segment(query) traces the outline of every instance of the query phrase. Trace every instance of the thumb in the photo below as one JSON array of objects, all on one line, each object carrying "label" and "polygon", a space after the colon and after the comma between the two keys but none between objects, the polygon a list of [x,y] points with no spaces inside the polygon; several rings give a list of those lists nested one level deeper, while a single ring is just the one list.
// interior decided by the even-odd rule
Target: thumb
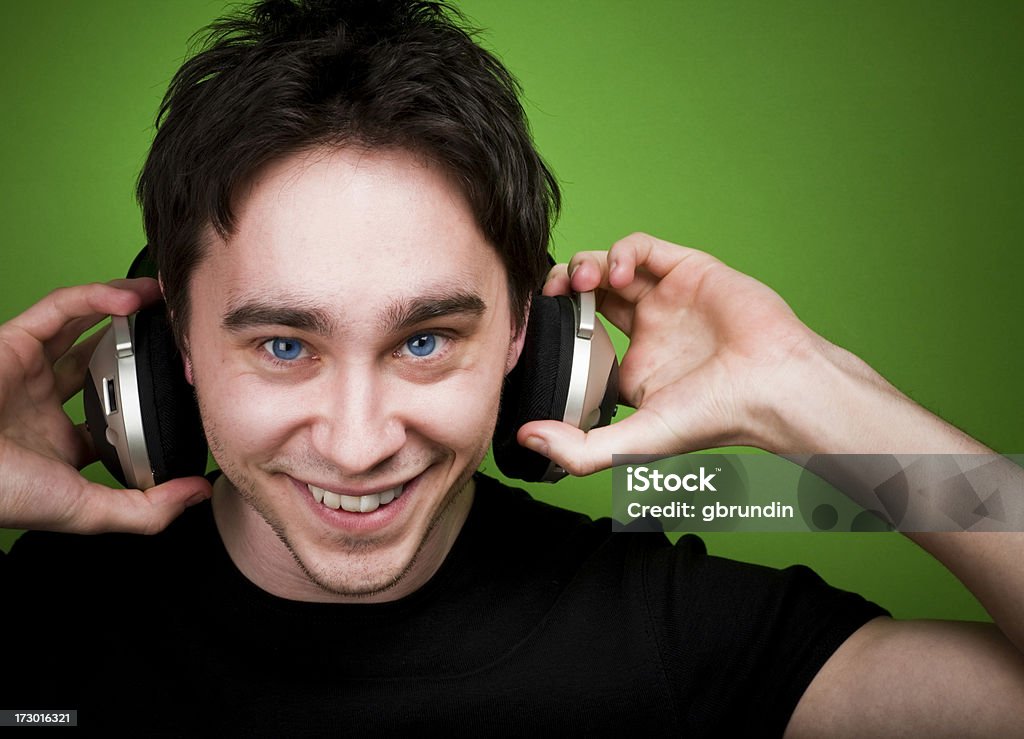
[{"label": "thumb", "polygon": [[640,410],[618,422],[586,432],[562,422],[548,420],[531,422],[523,425],[518,432],[517,441],[522,445],[547,457],[574,476],[584,476],[613,466],[613,455],[640,455],[655,459],[674,454],[671,435],[661,423],[662,432],[658,431],[659,424],[650,424],[649,414]]},{"label": "thumb", "polygon": [[196,476],[175,479],[149,489],[145,492],[132,489],[114,490],[98,485],[90,485],[92,495],[87,496],[92,504],[81,506],[74,530],[89,532],[114,531],[148,534],[154,534],[164,529],[188,507],[207,499],[212,495],[212,487],[205,478]]}]

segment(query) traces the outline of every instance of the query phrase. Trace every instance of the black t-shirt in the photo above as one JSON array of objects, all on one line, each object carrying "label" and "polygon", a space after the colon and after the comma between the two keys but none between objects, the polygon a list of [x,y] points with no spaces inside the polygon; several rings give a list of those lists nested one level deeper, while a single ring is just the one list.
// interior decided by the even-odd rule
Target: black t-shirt
[{"label": "black t-shirt", "polygon": [[208,502],[190,509],[161,534],[83,536],[30,532],[18,541],[4,564],[4,709],[76,709],[82,727],[127,726],[140,735],[318,736],[361,732],[376,735],[437,726],[449,735],[607,735],[617,733],[684,736],[779,735],[811,678],[849,634],[884,610],[854,595],[830,588],[805,566],[776,570],[708,556],[700,539],[686,535],[674,546],[660,533],[610,533],[610,524],[534,501],[525,493],[478,475],[475,502],[463,530],[439,571],[422,589],[398,601],[380,604],[317,604],[284,600],[258,589],[237,570],[222,546]]}]

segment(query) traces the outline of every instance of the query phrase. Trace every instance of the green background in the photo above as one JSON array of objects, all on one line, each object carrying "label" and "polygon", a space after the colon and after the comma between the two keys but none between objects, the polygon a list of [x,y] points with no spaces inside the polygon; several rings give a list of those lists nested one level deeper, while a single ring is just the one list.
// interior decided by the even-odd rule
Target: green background
[{"label": "green background", "polygon": [[[1019,373],[1024,345],[1020,291],[1024,137],[1024,6],[1015,2],[599,2],[468,0],[460,4],[521,81],[538,145],[564,186],[566,209],[555,231],[556,254],[563,259],[580,249],[604,248],[635,229],[706,250],[777,289],[813,329],[864,358],[910,396],[1003,453],[1024,452]],[[153,133],[152,120],[169,78],[187,53],[189,36],[221,12],[225,4],[206,0],[4,3],[0,7],[0,78],[3,241],[0,250],[0,318],[7,319],[56,286],[121,276],[143,239],[133,186]],[[944,570],[896,534],[714,534],[705,536],[713,553],[776,565],[807,562],[838,586],[860,591],[904,617],[984,617],[979,605]],[[601,516],[610,509],[610,474],[531,489],[541,498]]]}]

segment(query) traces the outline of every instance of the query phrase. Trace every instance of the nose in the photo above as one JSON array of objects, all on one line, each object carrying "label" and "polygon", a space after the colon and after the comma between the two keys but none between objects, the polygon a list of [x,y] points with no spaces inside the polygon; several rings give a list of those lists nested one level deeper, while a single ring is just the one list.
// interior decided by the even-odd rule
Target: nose
[{"label": "nose", "polygon": [[324,385],[317,390],[320,397],[310,399],[314,409],[312,429],[313,444],[319,455],[345,477],[365,475],[385,466],[404,445],[406,438],[405,424],[400,411],[400,389],[396,387],[393,379],[383,376],[371,365],[347,368],[324,379]]}]

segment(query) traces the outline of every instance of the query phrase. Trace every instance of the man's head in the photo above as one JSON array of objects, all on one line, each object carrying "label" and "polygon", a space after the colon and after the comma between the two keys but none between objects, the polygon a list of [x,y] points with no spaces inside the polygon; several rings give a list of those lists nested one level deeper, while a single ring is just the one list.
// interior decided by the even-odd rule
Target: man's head
[{"label": "man's head", "polygon": [[215,510],[229,549],[245,573],[269,590],[298,599],[357,594],[393,597],[422,585],[441,563],[467,515],[472,496],[461,494],[486,451],[494,426],[502,381],[520,351],[501,262],[480,231],[464,197],[445,172],[430,162],[406,153],[328,149],[292,156],[260,171],[238,211],[236,235],[217,243],[193,275],[188,341],[192,349],[189,363],[211,451],[241,496],[215,496]]},{"label": "man's head", "polygon": [[249,183],[262,169],[293,154],[316,149],[403,150],[439,165],[463,193],[482,233],[498,253],[507,274],[514,318],[521,327],[531,291],[538,287],[545,273],[550,222],[560,205],[557,185],[533,146],[513,78],[495,57],[477,45],[464,29],[457,11],[444,4],[422,0],[264,0],[238,16],[222,19],[211,27],[204,50],[185,63],[173,79],[158,116],[158,131],[137,187],[147,236],[159,268],[179,344],[189,320],[188,290],[191,273],[212,245],[211,235],[230,236],[236,225],[236,211]]},{"label": "man's head", "polygon": [[214,495],[214,509],[226,545],[243,572],[272,592],[301,599],[359,596],[394,597],[414,590],[436,571],[465,520],[472,496],[462,494],[492,435],[503,378],[519,356],[529,295],[544,278],[549,221],[558,204],[557,186],[532,146],[511,76],[452,21],[450,9],[428,2],[277,2],[259,4],[249,15],[216,24],[208,47],[177,73],[161,111],[159,130],[139,184],[147,232],[213,454],[239,494]]}]

